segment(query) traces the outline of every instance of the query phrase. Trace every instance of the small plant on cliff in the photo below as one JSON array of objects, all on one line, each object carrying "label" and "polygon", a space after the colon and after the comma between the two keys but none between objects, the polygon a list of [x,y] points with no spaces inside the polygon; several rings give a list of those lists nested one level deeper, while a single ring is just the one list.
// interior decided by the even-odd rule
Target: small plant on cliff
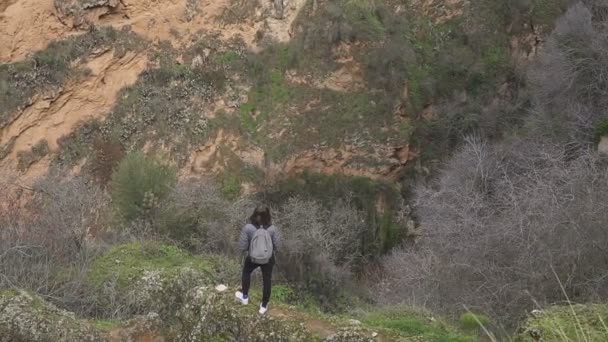
[{"label": "small plant on cliff", "polygon": [[19,151],[17,155],[18,159],[18,169],[23,171],[27,170],[30,166],[43,158],[50,152],[48,142],[45,140],[41,140],[31,147],[30,151]]},{"label": "small plant on cliff", "polygon": [[608,119],[604,119],[606,120],[601,121],[599,125],[597,125],[596,130],[596,140],[598,141],[604,136],[608,136]]},{"label": "small plant on cliff", "polygon": [[134,152],[127,155],[120,163],[112,175],[111,186],[112,199],[117,213],[124,219],[128,221],[142,217],[158,207],[160,201],[166,195],[177,180],[176,171],[170,166],[155,158],[148,157],[140,152]]}]

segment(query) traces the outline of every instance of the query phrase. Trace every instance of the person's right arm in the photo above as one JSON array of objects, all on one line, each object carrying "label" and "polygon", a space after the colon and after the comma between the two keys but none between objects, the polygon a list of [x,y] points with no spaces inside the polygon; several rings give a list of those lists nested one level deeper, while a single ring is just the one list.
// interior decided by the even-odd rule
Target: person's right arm
[{"label": "person's right arm", "polygon": [[242,251],[248,251],[249,247],[249,240],[248,229],[248,225],[245,225],[242,229],[239,240],[239,250]]},{"label": "person's right arm", "polygon": [[271,234],[272,241],[273,245],[273,249],[276,253],[281,246],[281,237],[279,232],[276,226],[273,225],[271,228],[272,229]]}]

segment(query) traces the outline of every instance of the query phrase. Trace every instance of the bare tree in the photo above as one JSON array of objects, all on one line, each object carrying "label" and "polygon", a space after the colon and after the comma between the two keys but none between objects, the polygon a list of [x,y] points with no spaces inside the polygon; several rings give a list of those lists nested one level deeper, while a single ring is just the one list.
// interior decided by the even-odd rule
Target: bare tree
[{"label": "bare tree", "polygon": [[559,19],[553,32],[548,39],[539,58],[528,74],[532,86],[536,108],[535,115],[531,118],[537,134],[548,135],[574,146],[588,145],[594,138],[594,129],[602,118],[606,119],[606,108],[608,108],[608,34],[607,17],[603,14],[607,7],[596,1],[588,1],[588,7],[580,2],[571,7],[563,17]]},{"label": "bare tree", "polygon": [[468,139],[467,143],[446,166],[434,183],[417,187],[416,206],[424,234],[418,248],[397,250],[385,259],[385,268],[393,271],[386,280],[393,290],[383,292],[383,299],[390,302],[403,297],[411,304],[424,306],[453,313],[461,312],[463,303],[511,323],[527,309],[533,307],[533,299],[541,303],[557,302],[563,299],[558,282],[553,274],[554,269],[573,300],[585,301],[608,295],[608,253],[608,233],[604,228],[608,222],[608,165],[592,151],[581,153],[575,160],[568,157],[558,145],[526,140],[492,146],[475,139]]},{"label": "bare tree", "polygon": [[[60,305],[78,312],[85,312],[89,310],[92,302],[86,290],[86,274],[91,260],[97,249],[88,239],[90,231],[104,224],[103,212],[107,206],[107,199],[100,188],[88,185],[81,179],[75,178],[63,179],[54,173],[35,183],[32,187],[20,187],[27,192],[16,198],[12,198],[14,206],[6,209],[0,217],[0,252],[0,288],[21,287],[38,293]],[[8,190],[2,193],[2,200],[9,196],[14,196],[16,192]],[[12,185],[16,184],[14,180],[7,183]]]}]

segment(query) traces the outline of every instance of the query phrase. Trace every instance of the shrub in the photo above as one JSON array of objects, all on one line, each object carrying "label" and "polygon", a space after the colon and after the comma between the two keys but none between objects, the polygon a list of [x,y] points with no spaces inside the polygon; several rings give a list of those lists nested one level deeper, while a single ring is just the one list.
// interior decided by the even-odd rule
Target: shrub
[{"label": "shrub", "polygon": [[144,218],[157,209],[159,204],[169,192],[171,188],[175,185],[177,178],[175,170],[170,166],[153,157],[146,157],[142,152],[133,152],[126,155],[120,163],[112,175],[111,186],[110,184],[113,204],[118,214],[128,222],[137,218]]},{"label": "shrub", "polygon": [[30,166],[43,158],[50,152],[47,140],[41,140],[32,146],[30,151],[20,151],[17,153],[18,161],[18,169],[23,171],[27,170]]},{"label": "shrub", "polygon": [[378,37],[384,33],[385,28],[379,15],[378,7],[373,0],[343,0],[340,2],[340,7],[342,8],[345,22],[352,27],[352,32],[357,38],[370,39]]},{"label": "shrub", "polygon": [[236,200],[241,193],[241,184],[239,179],[237,176],[230,174],[225,174],[220,177],[221,183],[221,189],[222,193],[227,199],[232,200]]},{"label": "shrub", "polygon": [[115,140],[108,140],[98,137],[93,142],[94,146],[93,147],[95,152],[94,159],[91,171],[101,184],[106,184],[111,180],[112,174],[115,168],[125,155],[125,150],[121,143]]},{"label": "shrub", "polygon": [[[343,250],[332,248],[332,255],[340,255],[334,260],[349,261],[345,263],[352,266],[355,271],[367,260],[379,256],[401,241],[407,234],[405,224],[398,219],[398,215],[404,208],[399,192],[389,184],[364,177],[352,177],[337,175],[326,175],[306,172],[294,177],[278,182],[268,195],[268,200],[278,205],[287,202],[294,197],[299,197],[305,203],[309,201],[316,202],[318,209],[310,208],[321,215],[321,226],[325,225],[326,234],[333,234],[347,238],[348,247]],[[367,246],[360,242],[364,238],[373,242]],[[380,208],[378,204],[385,204],[385,208]],[[336,244],[346,240],[337,239]],[[345,220],[340,223],[335,221]]]},{"label": "shrub", "polygon": [[605,119],[597,125],[596,130],[596,139],[598,142],[600,138],[608,135],[608,119]]},{"label": "shrub", "polygon": [[94,296],[89,290],[86,279],[86,275],[93,257],[98,253],[98,249],[87,237],[96,233],[106,225],[105,216],[108,206],[108,201],[102,190],[80,178],[61,178],[65,172],[51,170],[50,175],[36,181],[29,192],[13,197],[20,189],[14,181],[7,178],[0,181],[0,251],[0,290],[16,286],[34,292],[62,307],[81,314],[91,313],[94,309]]},{"label": "shrub", "polygon": [[280,229],[282,244],[279,250],[278,267],[285,277],[314,295],[324,310],[333,310],[340,309],[344,294],[349,290],[348,286],[351,275],[346,262],[352,262],[360,258],[358,243],[363,226],[361,218],[361,212],[357,212],[348,203],[341,203],[332,208],[323,208],[317,201],[289,198],[276,215],[276,223]]},{"label": "shrub", "polygon": [[186,179],[178,183],[171,191],[154,217],[155,231],[160,232],[189,250],[199,253],[214,253],[234,255],[237,240],[241,229],[254,206],[246,197],[236,201],[228,200],[216,185],[206,180],[196,179]]}]

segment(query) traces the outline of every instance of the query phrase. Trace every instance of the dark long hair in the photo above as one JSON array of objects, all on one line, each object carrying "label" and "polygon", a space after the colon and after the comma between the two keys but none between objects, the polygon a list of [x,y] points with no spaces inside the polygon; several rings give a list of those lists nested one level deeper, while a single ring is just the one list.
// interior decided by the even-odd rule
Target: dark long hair
[{"label": "dark long hair", "polygon": [[257,206],[250,218],[250,223],[254,225],[257,228],[267,228],[271,226],[272,222],[271,214],[270,213],[270,209],[266,206]]}]

